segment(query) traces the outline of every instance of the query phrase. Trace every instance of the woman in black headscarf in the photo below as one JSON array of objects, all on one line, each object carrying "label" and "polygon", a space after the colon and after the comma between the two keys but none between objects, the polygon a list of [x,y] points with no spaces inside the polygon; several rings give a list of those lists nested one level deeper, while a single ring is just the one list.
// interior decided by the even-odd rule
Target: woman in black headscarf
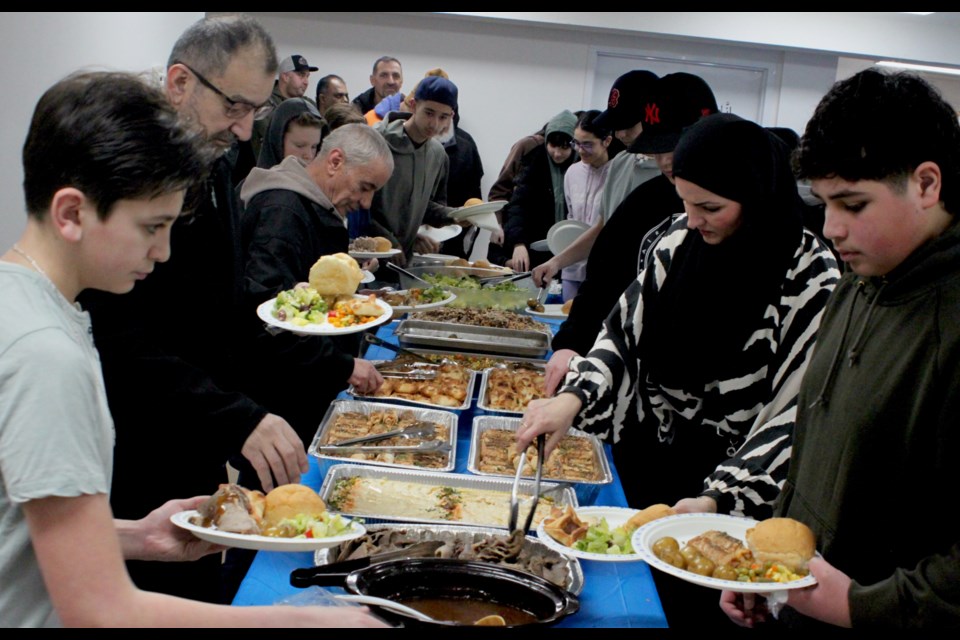
[{"label": "woman in black headscarf", "polygon": [[[705,117],[685,131],[674,153],[673,174],[685,208],[644,259],[644,268],[614,307],[587,358],[573,357],[564,386],[555,398],[530,403],[517,436],[522,445],[539,433],[548,433],[554,446],[572,424],[613,441],[617,466],[629,465],[637,479],[625,490],[633,507],[676,502],[679,509],[714,511],[766,517],[786,475],[799,380],[805,368],[826,299],[840,274],[828,248],[802,225],[800,201],[784,145],[761,127],[729,113]],[[636,412],[638,425],[625,441],[620,433],[627,410]]]}]

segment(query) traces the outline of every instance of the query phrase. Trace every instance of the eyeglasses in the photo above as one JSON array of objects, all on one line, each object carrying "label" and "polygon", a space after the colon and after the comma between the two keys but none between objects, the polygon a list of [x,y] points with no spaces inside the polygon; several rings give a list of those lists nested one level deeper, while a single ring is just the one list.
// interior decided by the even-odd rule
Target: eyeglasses
[{"label": "eyeglasses", "polygon": [[232,99],[198,72],[187,64],[182,62],[177,62],[188,69],[192,73],[196,76],[200,83],[220,96],[224,101],[224,112],[227,117],[233,119],[240,119],[255,111],[257,116],[270,106],[268,103],[257,105],[244,101],[240,101]]},{"label": "eyeglasses", "polygon": [[573,139],[570,144],[571,148],[578,149],[585,151],[589,153],[595,147],[595,143],[592,141],[581,142],[575,139]]}]

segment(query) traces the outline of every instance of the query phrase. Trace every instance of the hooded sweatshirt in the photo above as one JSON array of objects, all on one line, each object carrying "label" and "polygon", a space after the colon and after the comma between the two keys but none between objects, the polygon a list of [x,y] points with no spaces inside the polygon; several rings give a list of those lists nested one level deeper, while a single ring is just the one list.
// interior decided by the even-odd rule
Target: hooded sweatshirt
[{"label": "hooded sweatshirt", "polygon": [[[960,621],[960,530],[952,513],[956,500],[956,472],[960,448],[960,224],[955,223],[942,234],[919,249],[885,277],[863,278],[849,272],[842,278],[825,311],[816,347],[800,391],[793,458],[778,513],[802,521],[813,529],[822,557],[853,579],[848,595],[853,626],[883,628],[956,627]],[[785,620],[800,623],[799,615],[787,608]]]},{"label": "hooded sweatshirt", "polygon": [[420,225],[424,223],[440,227],[452,222],[448,214],[454,209],[446,206],[446,188],[449,160],[441,143],[434,139],[428,139],[422,144],[416,146],[404,130],[404,122],[412,115],[399,112],[389,112],[387,121],[379,124],[378,128],[391,149],[395,167],[390,179],[375,195],[371,207],[371,235],[381,235],[388,238],[398,247],[402,249],[408,262],[412,256],[414,243]]},{"label": "hooded sweatshirt", "polygon": [[[245,206],[242,218],[242,241],[244,248],[244,285],[250,324],[247,330],[251,340],[244,350],[249,367],[247,392],[273,412],[287,419],[308,447],[329,404],[347,385],[359,347],[358,335],[331,337],[302,337],[287,333],[269,335],[252,310],[261,303],[307,279],[310,268],[320,256],[347,251],[349,243],[346,222],[306,170],[304,163],[298,157],[290,156],[273,169],[253,169],[242,187],[240,196]],[[310,401],[296,402],[297,397]]]}]

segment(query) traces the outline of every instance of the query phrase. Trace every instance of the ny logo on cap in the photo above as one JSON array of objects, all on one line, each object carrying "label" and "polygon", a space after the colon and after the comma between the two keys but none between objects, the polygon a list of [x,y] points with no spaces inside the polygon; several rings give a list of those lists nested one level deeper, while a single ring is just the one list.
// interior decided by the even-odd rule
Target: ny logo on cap
[{"label": "ny logo on cap", "polygon": [[644,122],[647,124],[656,124],[660,123],[659,106],[655,103],[645,105],[645,113]]},{"label": "ny logo on cap", "polygon": [[613,88],[609,94],[608,103],[608,108],[612,109],[617,107],[619,100],[620,94],[619,89]]},{"label": "ny logo on cap", "polygon": [[300,56],[298,56],[297,60],[297,64],[303,66],[308,66],[306,61],[304,57]]}]

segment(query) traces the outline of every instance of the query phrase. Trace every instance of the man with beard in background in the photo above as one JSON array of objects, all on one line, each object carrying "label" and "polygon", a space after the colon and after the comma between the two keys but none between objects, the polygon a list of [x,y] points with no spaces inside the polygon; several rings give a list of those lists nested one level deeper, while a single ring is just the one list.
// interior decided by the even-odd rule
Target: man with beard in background
[{"label": "man with beard in background", "polygon": [[[171,260],[158,265],[151,277],[124,296],[88,291],[80,300],[91,313],[116,435],[112,506],[116,518],[138,519],[171,497],[211,494],[227,479],[225,462],[238,451],[255,469],[265,490],[295,481],[309,468],[303,445],[292,426],[238,391],[241,355],[235,351],[242,314],[255,312],[241,307],[243,291],[239,220],[229,162],[220,156],[200,194],[195,194],[171,230]],[[224,152],[237,140],[249,140],[256,110],[268,101],[278,66],[273,39],[260,24],[247,16],[204,19],[188,28],[175,44],[169,59],[163,90],[181,118],[202,130],[210,143]],[[213,602],[229,602],[233,595],[221,593],[220,556],[213,555],[192,563],[127,562],[130,575],[140,588]]]}]

